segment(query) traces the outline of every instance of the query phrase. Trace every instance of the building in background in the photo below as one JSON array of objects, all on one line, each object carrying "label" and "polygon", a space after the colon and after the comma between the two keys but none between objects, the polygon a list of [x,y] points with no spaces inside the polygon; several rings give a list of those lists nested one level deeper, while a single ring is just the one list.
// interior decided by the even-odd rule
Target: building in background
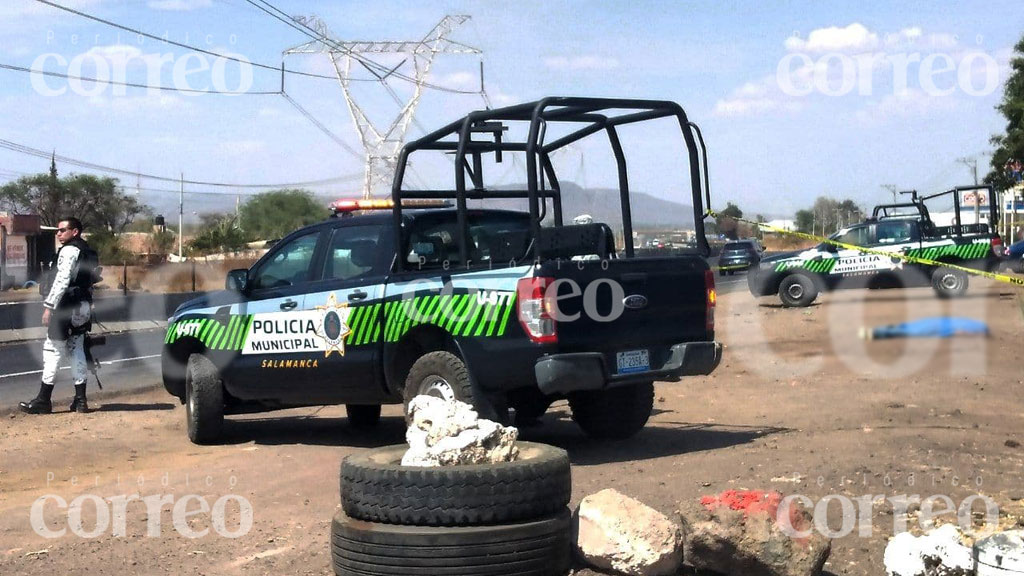
[{"label": "building in background", "polygon": [[0,212],[0,290],[16,286],[22,286],[28,281],[37,280],[55,254],[55,228],[41,226],[39,216]]}]

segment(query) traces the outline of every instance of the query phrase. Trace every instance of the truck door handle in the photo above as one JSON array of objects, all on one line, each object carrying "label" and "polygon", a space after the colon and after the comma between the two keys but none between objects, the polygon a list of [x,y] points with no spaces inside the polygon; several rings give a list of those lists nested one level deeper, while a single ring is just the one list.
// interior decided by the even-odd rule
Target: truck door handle
[{"label": "truck door handle", "polygon": [[297,307],[298,303],[290,299],[280,304],[280,310],[289,310],[293,309]]},{"label": "truck door handle", "polygon": [[357,290],[348,294],[348,301],[359,301],[363,300],[367,297],[367,293],[362,291]]}]

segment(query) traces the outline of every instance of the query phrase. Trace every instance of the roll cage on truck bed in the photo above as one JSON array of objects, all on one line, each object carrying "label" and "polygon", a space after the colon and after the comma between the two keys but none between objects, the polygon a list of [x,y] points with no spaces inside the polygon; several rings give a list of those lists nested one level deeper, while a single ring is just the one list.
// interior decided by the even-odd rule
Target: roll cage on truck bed
[{"label": "roll cage on truck bed", "polygon": [[[626,438],[643,428],[653,408],[654,382],[711,373],[721,361],[722,346],[714,340],[715,291],[703,221],[709,203],[706,152],[701,133],[678,104],[665,101],[586,98],[548,98],[532,103],[475,112],[403,147],[398,160],[391,201],[340,201],[332,205],[338,217],[297,230],[280,241],[250,269],[230,271],[225,290],[182,305],[170,320],[162,361],[165,388],[185,403],[188,432],[194,442],[210,442],[220,436],[224,413],[305,405],[345,404],[354,427],[376,424],[382,404],[408,403],[420,393],[468,401],[487,418],[505,420],[514,409],[516,421],[538,419],[555,398],[568,398],[574,419],[590,437]],[[619,127],[662,118],[682,130],[688,171],[681,170],[682,162],[661,162],[660,170],[678,169],[691,190],[697,248],[674,256],[639,257],[634,248],[628,173]],[[616,163],[623,247],[620,254],[610,227],[604,223],[563,223],[563,192],[550,157],[556,150],[604,132]],[[410,160],[420,152],[453,153],[455,186],[447,189],[411,189],[405,185]],[[515,189],[487,189],[483,181],[484,153],[500,162],[503,154],[525,154],[526,183]],[[469,207],[468,201],[526,199],[529,211]],[[453,201],[455,206],[424,210],[426,204]],[[393,214],[362,214],[369,208],[389,208]]]},{"label": "roll cage on truck bed", "polygon": [[[401,151],[392,190],[394,232],[397,247],[402,245],[402,199],[455,199],[458,216],[460,258],[465,262],[469,243],[466,215],[468,199],[527,198],[531,220],[530,231],[534,241],[542,235],[541,222],[545,216],[547,198],[553,200],[554,226],[563,226],[562,199],[559,182],[551,161],[551,153],[603,130],[607,133],[617,166],[625,257],[634,258],[634,251],[627,165],[617,128],[628,124],[673,117],[678,120],[687,148],[692,196],[693,215],[698,249],[702,256],[711,255],[703,223],[707,213],[702,206],[710,206],[710,193],[707,175],[706,147],[699,127],[688,119],[682,107],[670,101],[573,97],[551,97],[538,101],[492,110],[478,111],[406,145]],[[409,157],[420,150],[440,150],[455,153],[455,188],[448,190],[411,190],[403,188]],[[494,153],[497,162],[501,162],[503,152],[524,152],[526,156],[527,188],[518,190],[485,190],[483,182],[481,154]],[[578,123],[582,127],[549,143],[545,143],[546,125],[552,122]],[[510,142],[502,137],[507,128],[504,122],[530,122],[526,142]],[[473,134],[492,134],[493,142],[474,141]],[[544,246],[538,243],[536,257],[545,258]],[[606,113],[615,110],[628,111],[616,117]],[[399,259],[398,270],[407,265]],[[472,186],[467,187],[467,175]],[[454,141],[444,139],[456,136]]]},{"label": "roll cage on truck bed", "polygon": [[[959,238],[969,234],[995,234],[999,216],[998,203],[992,200],[996,197],[993,188],[989,185],[968,185],[955,187],[941,192],[920,196],[916,190],[901,192],[911,194],[911,202],[906,202],[876,205],[873,210],[872,220],[913,219],[919,222],[923,234],[930,236],[955,236]],[[990,200],[988,204],[987,223],[963,224],[963,207],[960,195],[965,192],[985,192]],[[953,205],[953,223],[949,226],[937,227],[931,217],[927,203],[950,195]],[[980,202],[975,205],[976,216],[980,221]]]}]

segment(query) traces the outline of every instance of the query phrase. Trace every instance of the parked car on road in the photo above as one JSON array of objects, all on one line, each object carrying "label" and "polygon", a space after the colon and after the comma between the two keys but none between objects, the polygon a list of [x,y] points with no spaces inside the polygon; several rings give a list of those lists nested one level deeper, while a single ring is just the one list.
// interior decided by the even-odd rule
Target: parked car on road
[{"label": "parked car on road", "polygon": [[1024,240],[1011,244],[1007,249],[1005,254],[1006,262],[1006,267],[1013,272],[1024,274]]},{"label": "parked car on road", "polygon": [[731,242],[724,245],[720,254],[718,267],[720,275],[732,274],[738,271],[747,270],[756,265],[760,262],[761,256],[763,250],[757,240],[740,240]]}]

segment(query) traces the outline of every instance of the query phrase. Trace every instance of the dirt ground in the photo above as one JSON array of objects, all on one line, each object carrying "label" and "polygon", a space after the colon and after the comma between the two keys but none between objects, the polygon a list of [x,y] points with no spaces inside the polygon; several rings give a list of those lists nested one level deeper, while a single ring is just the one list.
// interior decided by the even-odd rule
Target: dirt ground
[{"label": "dirt ground", "polygon": [[[657,385],[656,410],[647,428],[633,439],[612,443],[591,442],[572,424],[564,401],[553,406],[541,427],[522,430],[521,438],[565,447],[573,461],[573,506],[586,495],[611,486],[671,516],[680,502],[729,489],[771,489],[819,500],[825,496],[948,495],[957,505],[970,495],[984,494],[998,504],[1003,526],[1014,525],[1023,514],[1024,373],[1021,369],[1023,318],[1018,289],[975,281],[967,298],[949,302],[936,300],[928,289],[901,291],[852,291],[827,295],[809,309],[783,309],[771,298],[755,300],[742,291],[720,297],[717,338],[728,345],[722,365],[713,375]],[[183,408],[159,389],[95,403],[99,410],[86,416],[62,413],[44,417],[4,414],[0,444],[0,574],[330,574],[329,526],[338,504],[338,465],[343,456],[371,447],[402,442],[404,429],[399,407],[386,407],[383,425],[371,432],[356,432],[345,423],[343,408],[298,409],[229,419],[226,445],[200,448],[186,441]],[[891,504],[877,503],[858,520],[859,530],[871,519],[870,535],[837,537],[826,570],[835,575],[883,574],[882,553],[896,521]],[[862,341],[857,328],[945,314],[976,318],[989,323],[991,337]],[[165,496],[169,501],[149,523],[160,535],[147,536],[146,505],[128,502],[123,536],[117,529],[116,506],[110,504],[108,526],[93,538],[80,537],[97,527],[95,500],[135,494]],[[40,514],[46,531],[66,530],[63,536],[45,539],[32,528],[32,503],[49,494],[68,502],[85,495],[81,524],[51,497]],[[225,496],[226,520],[218,527],[189,495],[198,495],[210,507]],[[241,497],[251,505],[253,524],[247,533],[229,539],[243,524]],[[828,509],[829,529],[838,530],[843,519],[838,501]],[[171,508],[200,512],[176,527]],[[196,539],[181,534],[189,528],[209,533]]]}]

